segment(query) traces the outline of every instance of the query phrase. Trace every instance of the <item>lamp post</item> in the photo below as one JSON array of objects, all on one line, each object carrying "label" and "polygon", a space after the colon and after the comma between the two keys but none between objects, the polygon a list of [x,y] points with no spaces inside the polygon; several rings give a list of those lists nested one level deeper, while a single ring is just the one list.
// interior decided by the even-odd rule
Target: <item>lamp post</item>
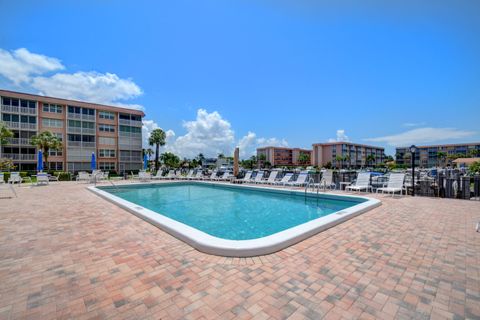
[{"label": "lamp post", "polygon": [[415,155],[418,149],[415,145],[413,145],[409,148],[411,155],[412,174],[412,196],[415,196]]}]

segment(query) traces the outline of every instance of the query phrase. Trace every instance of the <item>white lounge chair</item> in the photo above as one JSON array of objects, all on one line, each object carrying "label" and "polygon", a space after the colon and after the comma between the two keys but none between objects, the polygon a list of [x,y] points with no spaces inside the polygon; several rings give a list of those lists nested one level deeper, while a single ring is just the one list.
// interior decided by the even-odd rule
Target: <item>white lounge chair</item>
[{"label": "white lounge chair", "polygon": [[159,180],[165,178],[162,175],[162,171],[160,170],[158,170],[155,175],[150,178],[153,180]]},{"label": "white lounge chair", "polygon": [[196,174],[191,178],[188,180],[203,180],[203,173],[201,169],[197,170]]},{"label": "white lounge chair", "polygon": [[194,177],[194,170],[192,169],[190,170],[189,171],[186,176],[180,176],[179,179],[182,180],[188,180]]},{"label": "white lounge chair", "polygon": [[264,171],[259,171],[255,177],[253,181],[253,183],[257,184],[262,183],[263,183],[263,181]]},{"label": "white lounge chair", "polygon": [[10,177],[8,180],[8,183],[14,184],[17,183],[21,184],[23,180],[19,172],[11,172]]},{"label": "white lounge chair", "polygon": [[360,172],[357,177],[357,179],[354,185],[347,186],[345,189],[347,191],[356,191],[361,192],[363,189],[367,192],[372,189],[372,188],[370,184],[370,175],[372,175],[368,172]]},{"label": "white lounge chair", "polygon": [[49,184],[49,180],[48,175],[47,173],[38,172],[36,176],[37,180],[36,184],[39,185],[43,184],[47,185]]},{"label": "white lounge chair", "polygon": [[388,193],[392,193],[392,197],[394,196],[396,192],[400,192],[400,196],[401,195],[403,194],[404,186],[405,174],[403,173],[390,173],[389,179],[388,180],[387,187],[382,187],[377,189],[376,191],[378,194],[380,190],[383,193],[387,192]]},{"label": "white lounge chair", "polygon": [[149,172],[141,171],[139,173],[139,180],[143,182],[145,182],[151,180],[151,178],[152,178],[150,173]]},{"label": "white lounge chair", "polygon": [[331,190],[334,189],[336,189],[336,185],[333,181],[333,170],[327,170],[323,172],[321,180],[318,186],[323,189],[326,190],[327,188]]},{"label": "white lounge chair", "polygon": [[275,184],[276,185],[284,185],[290,181],[293,176],[293,173],[286,173],[282,178],[280,181],[276,181]]},{"label": "white lounge chair", "polygon": [[210,176],[203,178],[206,180],[214,180],[217,176],[217,170],[213,170],[211,174],[210,175]]},{"label": "white lounge chair", "polygon": [[274,184],[276,181],[276,179],[278,175],[279,171],[278,171],[274,170],[276,171],[271,171],[269,176],[267,180],[263,182],[266,184]]},{"label": "white lounge chair", "polygon": [[235,179],[235,182],[238,183],[248,183],[251,179],[251,177],[253,172],[250,170],[246,172],[243,178],[237,179]]},{"label": "white lounge chair", "polygon": [[232,175],[230,172],[227,171],[226,170],[222,176],[215,179],[217,181],[226,181],[230,180],[230,179]]},{"label": "white lounge chair", "polygon": [[286,185],[291,186],[303,186],[307,184],[308,172],[300,172],[295,181],[291,181],[286,183]]},{"label": "white lounge chair", "polygon": [[88,173],[84,171],[80,171],[82,172],[79,172],[76,178],[76,181],[83,182],[90,182],[91,180],[91,174]]}]

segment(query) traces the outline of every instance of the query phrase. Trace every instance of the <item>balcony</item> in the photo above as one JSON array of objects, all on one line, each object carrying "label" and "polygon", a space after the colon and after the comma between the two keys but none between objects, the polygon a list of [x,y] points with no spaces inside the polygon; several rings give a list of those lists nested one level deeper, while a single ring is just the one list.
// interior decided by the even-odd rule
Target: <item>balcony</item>
[{"label": "balcony", "polygon": [[13,113],[18,113],[32,115],[36,115],[36,108],[21,107],[17,106],[11,106],[3,105],[1,106],[1,110],[2,112]]},{"label": "balcony", "polygon": [[120,155],[120,161],[123,162],[142,162],[142,160],[141,156],[136,156]]},{"label": "balcony", "polygon": [[95,142],[91,142],[73,141],[68,141],[67,146],[69,147],[86,148],[95,148]]},{"label": "balcony", "polygon": [[7,138],[7,145],[26,145],[31,146],[32,144],[31,145],[32,140],[27,138]]},{"label": "balcony", "polygon": [[73,127],[69,127],[71,126],[67,127],[67,133],[80,134],[95,135],[97,130],[89,128]]},{"label": "balcony", "polygon": [[37,157],[36,154],[16,154],[2,153],[2,156],[6,158],[14,160],[27,161],[35,161]]},{"label": "balcony", "polygon": [[70,119],[79,120],[90,121],[95,122],[95,115],[89,115],[76,113],[72,113],[68,112],[67,114],[67,118]]},{"label": "balcony", "polygon": [[142,125],[142,121],[129,120],[123,119],[119,119],[119,124],[122,125],[132,126],[141,127]]},{"label": "balcony", "polygon": [[8,121],[4,121],[4,122],[9,129],[17,129],[32,130],[36,131],[37,129],[37,124],[31,123],[16,122]]},{"label": "balcony", "polygon": [[135,138],[140,139],[142,138],[142,134],[141,132],[137,133],[135,133],[119,131],[119,135],[120,137],[131,138]]}]

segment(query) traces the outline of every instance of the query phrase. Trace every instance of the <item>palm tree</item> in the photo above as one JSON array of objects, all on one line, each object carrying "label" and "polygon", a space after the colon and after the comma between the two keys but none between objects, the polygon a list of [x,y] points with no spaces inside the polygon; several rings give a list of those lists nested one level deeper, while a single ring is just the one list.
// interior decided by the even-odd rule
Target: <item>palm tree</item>
[{"label": "palm tree", "polygon": [[199,153],[197,157],[196,158],[198,162],[198,166],[199,165],[201,166],[203,163],[205,159],[205,155],[204,157],[203,153]]},{"label": "palm tree", "polygon": [[166,152],[162,154],[161,153],[160,158],[165,165],[171,168],[177,168],[180,164],[180,158],[174,154],[169,152]]},{"label": "palm tree", "polygon": [[367,164],[370,165],[376,161],[376,156],[372,154],[371,154],[367,156],[366,159]]},{"label": "palm tree", "polygon": [[155,170],[158,171],[159,167],[159,150],[160,146],[164,146],[166,142],[166,136],[165,132],[161,129],[157,128],[159,129],[155,129],[152,131],[148,140],[150,146],[154,146],[154,144],[156,148],[155,157]]},{"label": "palm tree", "polygon": [[145,150],[145,154],[146,154],[149,160],[150,160],[151,157],[154,153],[153,149],[149,148]]},{"label": "palm tree", "polygon": [[3,145],[7,143],[8,142],[8,138],[13,137],[13,133],[4,123],[0,121],[0,145]]},{"label": "palm tree", "polygon": [[42,150],[45,161],[45,167],[48,168],[48,162],[49,150],[62,150],[62,144],[61,140],[50,131],[45,131],[37,135],[31,137],[32,145],[36,146],[38,149]]},{"label": "palm tree", "polygon": [[310,162],[310,155],[306,153],[300,153],[298,157],[298,162],[302,164],[306,164]]},{"label": "palm tree", "polygon": [[335,157],[336,163],[335,167],[338,169],[339,167],[339,163],[341,168],[342,164],[344,158],[340,155],[338,155]]},{"label": "palm tree", "polygon": [[346,167],[347,162],[349,165],[348,167],[350,167],[350,162],[349,164],[351,157],[350,159],[350,154],[349,156],[348,154],[344,156],[342,160],[344,161]]},{"label": "palm tree", "polygon": [[471,149],[469,152],[469,156],[473,158],[476,157],[480,155],[480,150],[476,149]]}]

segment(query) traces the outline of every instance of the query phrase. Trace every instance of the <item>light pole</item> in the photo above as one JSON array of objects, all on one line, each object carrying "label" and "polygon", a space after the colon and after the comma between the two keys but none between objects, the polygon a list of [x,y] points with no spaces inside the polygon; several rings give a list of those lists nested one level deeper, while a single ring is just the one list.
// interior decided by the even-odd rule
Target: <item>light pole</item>
[{"label": "light pole", "polygon": [[413,145],[409,148],[411,155],[412,174],[412,196],[415,196],[415,155],[418,149],[415,145]]}]

